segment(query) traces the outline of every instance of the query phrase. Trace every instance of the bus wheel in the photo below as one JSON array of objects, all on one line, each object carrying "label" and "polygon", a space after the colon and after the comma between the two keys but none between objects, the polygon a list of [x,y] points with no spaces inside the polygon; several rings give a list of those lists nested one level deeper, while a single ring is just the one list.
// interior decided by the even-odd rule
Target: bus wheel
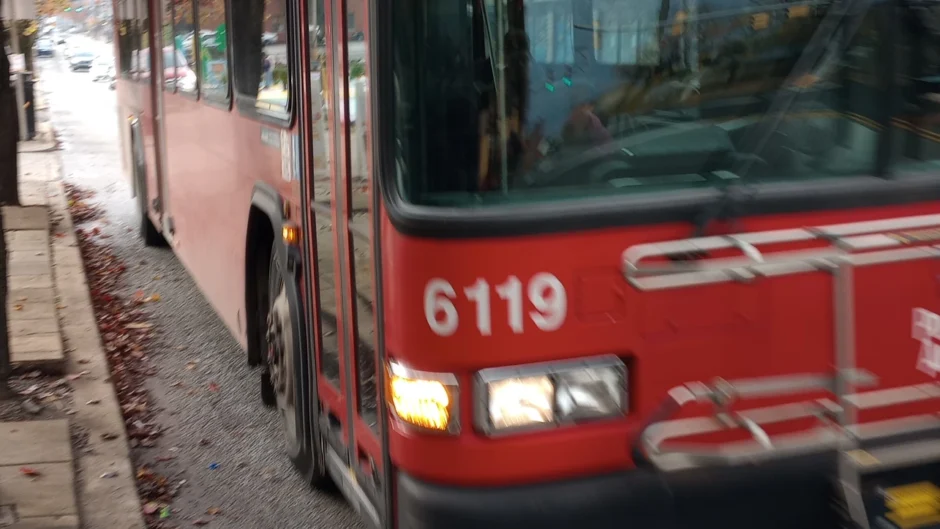
[{"label": "bus wheel", "polygon": [[298,336],[292,322],[290,300],[287,291],[288,286],[282,278],[276,249],[272,249],[268,273],[268,286],[264,360],[264,371],[262,375],[262,393],[269,392],[274,399],[280,420],[288,455],[298,471],[312,480],[319,476],[315,469],[316,463],[306,445],[303,415],[303,370],[298,368],[301,364]]}]

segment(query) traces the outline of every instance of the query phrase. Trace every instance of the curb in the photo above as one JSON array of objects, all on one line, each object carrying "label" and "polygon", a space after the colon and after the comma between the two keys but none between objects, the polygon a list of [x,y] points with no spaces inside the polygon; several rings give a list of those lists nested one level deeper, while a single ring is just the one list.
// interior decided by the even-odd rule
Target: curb
[{"label": "curb", "polygon": [[63,184],[60,154],[50,154],[53,158],[54,171],[47,183],[50,217],[58,222],[50,229],[54,288],[62,306],[58,312],[66,353],[66,371],[73,373],[87,373],[72,382],[74,410],[70,423],[88,436],[85,445],[75,453],[77,500],[83,529],[145,529],[137,492],[134,466],[131,461],[126,430],[116,392],[111,381],[107,357],[103,349],[87,283],[84,266],[68,207],[68,199]]}]

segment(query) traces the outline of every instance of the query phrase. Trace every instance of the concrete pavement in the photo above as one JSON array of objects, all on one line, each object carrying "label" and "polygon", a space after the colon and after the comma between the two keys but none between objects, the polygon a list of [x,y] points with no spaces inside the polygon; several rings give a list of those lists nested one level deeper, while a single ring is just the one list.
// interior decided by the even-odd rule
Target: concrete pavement
[{"label": "concrete pavement", "polygon": [[[31,529],[144,529],[144,524],[128,447],[124,423],[97,328],[81,258],[60,176],[59,154],[47,124],[42,124],[38,141],[20,143],[20,187],[21,207],[3,207],[4,231],[8,249],[8,305],[11,360],[17,368],[65,374],[61,381],[71,386],[74,405],[67,420],[21,421],[0,423],[0,528]],[[82,432],[85,439],[80,450],[73,450],[72,432]]]}]

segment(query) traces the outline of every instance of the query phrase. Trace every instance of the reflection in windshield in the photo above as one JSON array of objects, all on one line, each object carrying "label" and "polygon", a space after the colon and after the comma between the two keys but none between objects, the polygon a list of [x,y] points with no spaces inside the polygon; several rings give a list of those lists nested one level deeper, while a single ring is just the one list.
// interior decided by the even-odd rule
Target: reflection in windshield
[{"label": "reflection in windshield", "polygon": [[[892,61],[879,47],[891,32],[892,12],[868,0],[854,2],[862,8],[848,16],[828,0],[785,2],[741,0],[472,0],[470,9],[413,0],[401,1],[394,20],[399,180],[406,198],[414,202],[466,205],[520,199],[565,198],[642,190],[722,186],[734,181],[816,179],[886,172],[885,125],[891,125],[890,109]],[[915,161],[908,149],[893,155],[895,165]],[[907,27],[904,37],[915,38],[917,29]],[[912,46],[912,57],[926,56]]]}]

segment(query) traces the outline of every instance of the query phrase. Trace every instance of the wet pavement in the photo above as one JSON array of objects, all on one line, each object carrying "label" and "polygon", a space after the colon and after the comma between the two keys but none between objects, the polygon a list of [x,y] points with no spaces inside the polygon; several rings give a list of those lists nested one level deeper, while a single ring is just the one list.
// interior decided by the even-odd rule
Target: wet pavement
[{"label": "wet pavement", "polygon": [[[37,59],[43,91],[48,94],[50,115],[62,147],[64,181],[97,193],[94,199],[105,210],[106,222],[101,228],[111,249],[127,266],[122,294],[130,297],[139,289],[160,295],[160,302],[147,304],[157,334],[150,355],[157,372],[147,383],[157,409],[156,420],[165,430],[156,447],[133,449],[135,463],[145,464],[176,481],[184,481],[165,527],[187,527],[210,511],[220,510],[207,527],[242,529],[341,528],[364,527],[356,514],[339,495],[313,491],[293,470],[283,451],[276,412],[262,405],[258,396],[259,374],[246,365],[243,353],[170,249],[145,248],[137,234],[135,204],[121,170],[115,96],[105,82],[92,82],[88,72],[70,72],[60,53],[53,59]],[[219,391],[205,391],[212,384],[217,384]]]}]

